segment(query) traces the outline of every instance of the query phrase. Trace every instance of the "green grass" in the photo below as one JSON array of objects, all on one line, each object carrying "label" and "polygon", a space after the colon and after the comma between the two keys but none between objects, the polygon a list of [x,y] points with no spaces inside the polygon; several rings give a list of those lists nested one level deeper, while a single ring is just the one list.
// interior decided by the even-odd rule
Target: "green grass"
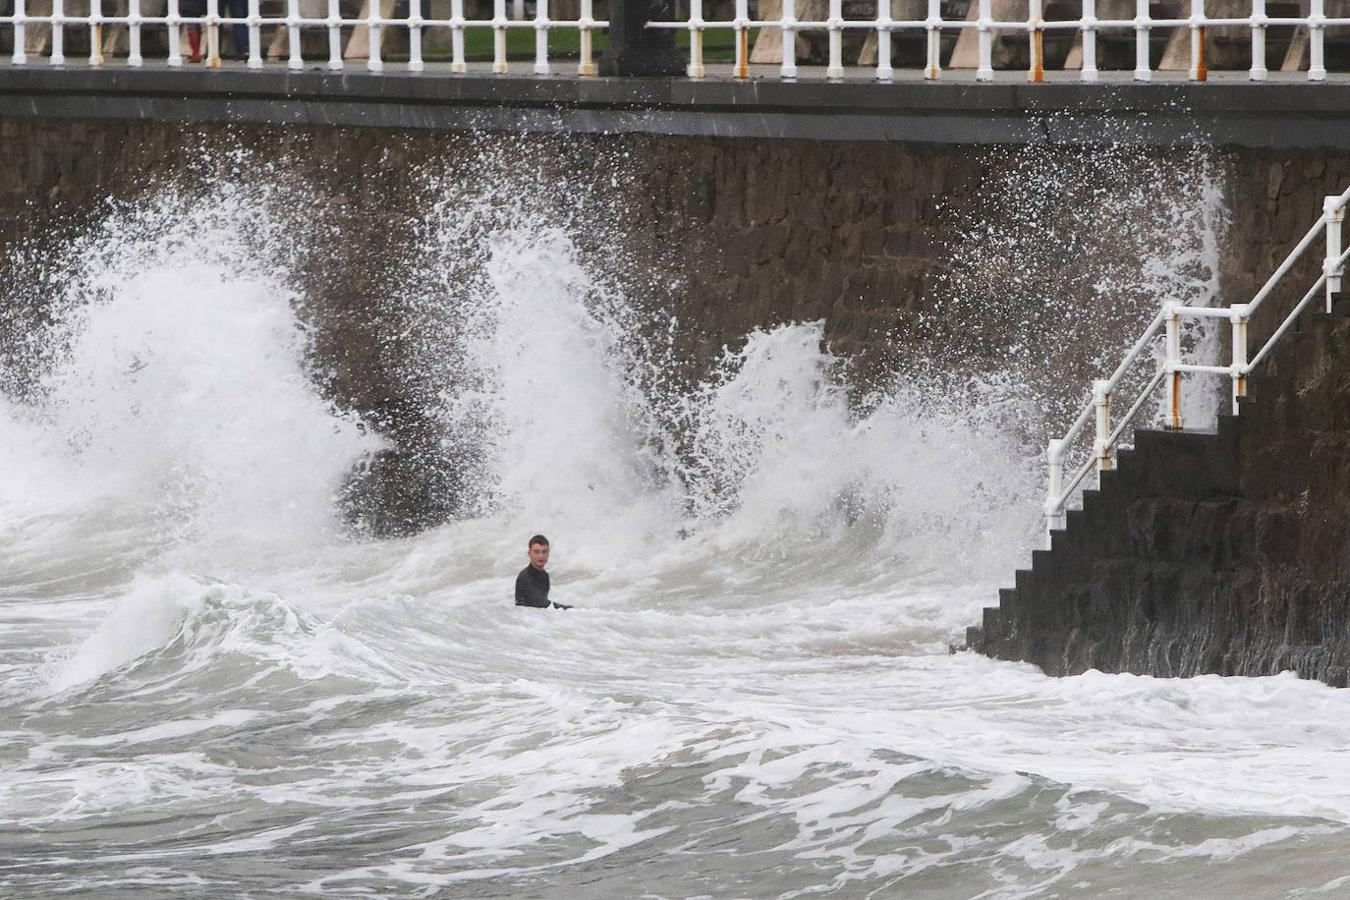
[{"label": "green grass", "polygon": [[[709,30],[704,32],[704,58],[707,63],[734,63],[735,45],[735,33],[729,29]],[[470,27],[465,29],[465,60],[471,62],[490,62],[494,59],[493,33],[490,27]],[[577,60],[580,55],[580,32],[570,28],[550,29],[549,38],[549,60]],[[535,31],[527,28],[509,28],[507,32],[507,58],[514,61],[533,60],[535,53]],[[593,52],[596,59],[609,44],[608,33],[598,29],[593,34]],[[449,61],[449,50],[428,51],[423,54],[427,61]],[[688,30],[676,31],[676,46],[685,49],[689,47]],[[752,47],[758,30],[751,30],[749,40]]]}]

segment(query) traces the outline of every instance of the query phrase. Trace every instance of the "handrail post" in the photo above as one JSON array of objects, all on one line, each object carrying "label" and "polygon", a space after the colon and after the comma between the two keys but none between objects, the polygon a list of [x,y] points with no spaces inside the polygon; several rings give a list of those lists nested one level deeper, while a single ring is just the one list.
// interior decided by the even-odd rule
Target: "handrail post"
[{"label": "handrail post", "polygon": [[13,11],[14,15],[13,20],[14,24],[13,31],[13,47],[11,61],[13,65],[23,65],[27,63],[26,46],[26,26],[27,16],[25,4],[25,0],[15,0]]},{"label": "handrail post", "polygon": [[877,0],[876,36],[877,42],[877,57],[876,70],[874,76],[876,80],[884,82],[891,81],[894,75],[892,61],[892,27],[893,20],[890,14],[890,0]]},{"label": "handrail post", "polygon": [[423,20],[421,0],[409,0],[409,6],[407,24],[408,31],[409,51],[407,70],[413,72],[423,72],[425,67],[422,50],[423,38]]},{"label": "handrail post", "polygon": [[1097,21],[1095,0],[1083,0],[1081,25],[1082,57],[1080,80],[1088,82],[1096,82],[1099,77],[1096,43],[1097,35]]},{"label": "handrail post", "polygon": [[594,13],[593,0],[581,0],[580,6],[579,41],[579,59],[577,71],[578,76],[594,76],[597,70],[593,57],[593,45]]},{"label": "handrail post", "polygon": [[261,53],[261,24],[259,0],[248,0],[247,9],[248,46],[247,69],[260,69],[263,65]]},{"label": "handrail post", "polygon": [[328,0],[328,11],[327,20],[329,51],[328,70],[339,71],[344,67],[341,44],[341,18],[339,0]]},{"label": "handrail post", "polygon": [[[505,0],[494,0],[493,31],[494,57],[492,70],[494,74],[507,74],[509,69],[507,58],[507,36],[505,4]],[[463,29],[459,29],[462,43]],[[456,62],[462,61],[457,57]],[[453,72],[458,70],[452,67]]]},{"label": "handrail post", "polygon": [[1333,295],[1341,291],[1343,268],[1340,259],[1342,252],[1342,228],[1345,212],[1338,196],[1328,196],[1324,198],[1323,211],[1326,234],[1326,253],[1322,268],[1325,275],[1326,311],[1331,312]]},{"label": "handrail post", "polygon": [[798,72],[796,62],[796,31],[794,27],[796,22],[795,0],[782,0],[781,10],[782,52],[782,60],[780,68],[780,79],[796,79]]},{"label": "handrail post", "polygon": [[705,73],[703,39],[703,7],[702,0],[689,0],[689,17],[688,24],[690,44],[690,57],[686,73],[688,78],[699,79],[704,77]]},{"label": "handrail post", "polygon": [[1181,373],[1178,368],[1181,364],[1181,318],[1177,304],[1168,304],[1166,310],[1166,354],[1167,386],[1167,428],[1171,430],[1182,430],[1183,420],[1181,406]]},{"label": "handrail post", "polygon": [[1205,59],[1205,15],[1204,0],[1192,0],[1192,11],[1190,29],[1191,55],[1191,63],[1188,75],[1191,81],[1207,81],[1207,69]]},{"label": "handrail post", "polygon": [[1149,39],[1150,25],[1149,0],[1136,0],[1135,30],[1136,34],[1136,64],[1133,77],[1137,81],[1151,81],[1151,74],[1149,51]]},{"label": "handrail post", "polygon": [[548,57],[548,31],[550,23],[548,4],[548,0],[536,0],[535,33],[535,60],[532,71],[536,75],[550,75],[551,67]]},{"label": "handrail post", "polygon": [[102,47],[102,13],[101,0],[90,0],[89,13],[88,19],[90,47],[88,63],[92,67],[98,67],[104,65],[104,59]]},{"label": "handrail post", "polygon": [[1239,412],[1239,399],[1247,394],[1247,355],[1249,310],[1247,304],[1236,304],[1230,307],[1232,371],[1232,413],[1236,416]]},{"label": "handrail post", "polygon": [[829,0],[827,25],[828,37],[828,62],[826,76],[828,80],[842,80],[844,76],[844,69],[842,61],[842,33],[843,23],[842,0]]},{"label": "handrail post", "polygon": [[1060,496],[1063,482],[1065,441],[1060,439],[1052,439],[1048,442],[1047,455],[1047,493],[1044,505],[1047,535],[1054,530],[1063,528],[1065,524],[1065,515]]},{"label": "handrail post", "polygon": [[373,72],[383,72],[382,48],[383,22],[380,6],[380,0],[368,0],[368,14],[366,22],[368,41],[367,70]]},{"label": "handrail post", "polygon": [[219,16],[219,7],[218,0],[207,0],[205,27],[207,50],[207,60],[206,64],[208,68],[220,68],[221,64],[220,53],[220,36],[218,20]]},{"label": "handrail post", "polygon": [[141,16],[140,0],[129,0],[128,11],[128,50],[127,65],[131,67],[141,67],[143,63],[141,33]]},{"label": "handrail post", "polygon": [[1032,83],[1040,83],[1044,81],[1043,34],[1043,27],[1042,0],[1029,0],[1028,34],[1029,42],[1029,60],[1028,81]]},{"label": "handrail post", "polygon": [[1255,81],[1263,81],[1267,79],[1268,73],[1266,61],[1266,11],[1265,0],[1252,0],[1251,29],[1251,67],[1249,73],[1249,79]]},{"label": "handrail post", "polygon": [[749,78],[748,60],[749,56],[748,28],[749,23],[748,8],[748,0],[735,0],[735,15],[736,19],[735,36],[735,63],[734,74],[737,79],[745,80]]},{"label": "handrail post", "polygon": [[925,71],[925,80],[938,80],[941,73],[941,15],[940,0],[928,0],[928,13],[925,23],[927,38],[927,61]]},{"label": "handrail post", "polygon": [[168,39],[168,53],[166,64],[171,67],[181,67],[182,63],[180,30],[181,22],[178,0],[168,0],[166,8],[166,23]]},{"label": "handrail post", "polygon": [[302,36],[300,20],[299,0],[288,0],[287,15],[288,69],[297,71],[303,69],[302,42]]},{"label": "handrail post", "polygon": [[64,51],[64,0],[52,0],[52,10],[51,41],[49,57],[49,65],[56,66],[64,65],[65,60]]},{"label": "handrail post", "polygon": [[1317,81],[1323,81],[1326,77],[1324,50],[1325,24],[1324,0],[1311,0],[1309,21],[1309,61],[1308,80]]},{"label": "handrail post", "polygon": [[1094,443],[1094,455],[1097,461],[1097,469],[1099,473],[1114,468],[1113,452],[1110,445],[1111,423],[1110,416],[1111,394],[1109,381],[1102,379],[1093,382],[1093,400],[1096,416],[1096,431]]},{"label": "handrail post", "polygon": [[[465,40],[463,0],[451,0],[451,51],[452,55],[451,68],[452,74],[464,74],[468,71],[465,59]],[[496,74],[501,74],[506,70],[497,68],[497,36],[499,32],[503,34],[501,43],[503,56],[505,51],[504,29],[493,27],[494,62],[492,71]],[[494,5],[494,21],[505,18],[505,7],[504,0],[498,0]]]},{"label": "handrail post", "polygon": [[976,74],[976,80],[982,82],[993,81],[992,56],[992,0],[978,0],[978,19],[977,23],[978,31],[978,66]]}]

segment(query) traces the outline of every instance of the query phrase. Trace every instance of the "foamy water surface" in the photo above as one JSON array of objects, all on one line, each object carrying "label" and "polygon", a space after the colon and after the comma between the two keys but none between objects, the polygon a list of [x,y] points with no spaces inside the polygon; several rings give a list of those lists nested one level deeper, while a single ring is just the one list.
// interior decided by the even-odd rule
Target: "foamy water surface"
[{"label": "foamy water surface", "polygon": [[[945,404],[900,378],[890,392],[858,403],[810,322],[754,334],[701,384],[656,398],[633,377],[641,343],[602,308],[565,234],[548,230],[497,235],[461,349],[472,383],[445,386],[443,415],[484,421],[482,514],[402,540],[356,539],[342,525],[332,499],[352,468],[381,442],[317,394],[285,280],[193,249],[216,236],[187,221],[180,240],[129,240],[70,301],[45,339],[58,346],[29,399],[0,404],[0,887],[13,896],[286,896],[803,897],[1348,896],[1350,694],[1291,677],[1164,680],[1097,673],[1051,680],[1032,667],[948,652],[1037,540],[1037,453],[1004,422],[1027,415],[1017,391],[986,383]],[[535,530],[552,538],[554,598],[577,605],[568,613],[513,608],[511,584]]]}]

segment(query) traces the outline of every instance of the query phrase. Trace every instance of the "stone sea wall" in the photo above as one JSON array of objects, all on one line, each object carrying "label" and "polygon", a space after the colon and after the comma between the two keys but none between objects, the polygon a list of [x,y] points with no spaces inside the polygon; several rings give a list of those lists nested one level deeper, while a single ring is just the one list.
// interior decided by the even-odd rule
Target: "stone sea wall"
[{"label": "stone sea wall", "polygon": [[[754,330],[790,321],[823,320],[830,349],[853,362],[853,377],[863,388],[907,357],[973,368],[1017,350],[1023,367],[1016,375],[1073,401],[1099,368],[1100,334],[1075,334],[1077,309],[1099,318],[1116,303],[1125,328],[1102,328],[1119,338],[1156,299],[1141,287],[1130,300],[1086,296],[1096,274],[1083,263],[1130,238],[1137,209],[1092,199],[1102,180],[1093,172],[1074,183],[1075,159],[1097,153],[1091,145],[1050,148],[872,141],[721,138],[649,134],[518,134],[349,127],[198,124],[116,119],[0,118],[0,275],[10,285],[35,283],[49,248],[107,214],[109,200],[138,203],[167,194],[210,202],[202,186],[223,179],[272,185],[271,201],[310,234],[293,268],[325,393],[391,438],[395,448],[376,470],[372,519],[384,531],[416,530],[453,514],[452,490],[424,458],[438,443],[405,365],[411,354],[405,294],[423,254],[439,252],[418,228],[448,189],[518,199],[543,220],[564,224],[595,269],[640,304],[677,316],[678,357],[695,372]],[[1222,183],[1228,209],[1220,276],[1221,301],[1244,300],[1312,220],[1322,195],[1350,185],[1350,151],[1233,148],[1144,150],[1110,173],[1125,194],[1135,185],[1169,181],[1176,209],[1189,205],[1187,168],[1204,165]],[[1034,214],[1023,197],[1007,203],[1002,195],[1023,190],[1030,171],[1029,197],[1058,201]],[[1047,326],[1038,307],[1049,296],[1059,305],[1060,325]],[[1086,250],[1063,240],[1065,230],[1098,240]],[[962,281],[962,273],[983,266],[996,270],[992,278]],[[1080,222],[1063,214],[1095,203],[1094,218]],[[1000,235],[1016,232],[1018,239],[989,254]],[[1037,153],[1054,162],[1037,181]],[[1139,266],[1127,257],[1113,263],[1122,272]],[[1036,276],[1009,292],[1022,271]]]}]

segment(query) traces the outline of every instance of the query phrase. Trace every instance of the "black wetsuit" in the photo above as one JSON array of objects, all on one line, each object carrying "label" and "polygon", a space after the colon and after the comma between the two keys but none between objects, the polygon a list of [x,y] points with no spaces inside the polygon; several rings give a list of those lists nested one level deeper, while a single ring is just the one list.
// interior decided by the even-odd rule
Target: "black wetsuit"
[{"label": "black wetsuit", "polygon": [[515,605],[539,608],[547,608],[551,605],[548,598],[550,587],[550,581],[548,573],[531,565],[527,565],[518,575],[515,587]]}]

